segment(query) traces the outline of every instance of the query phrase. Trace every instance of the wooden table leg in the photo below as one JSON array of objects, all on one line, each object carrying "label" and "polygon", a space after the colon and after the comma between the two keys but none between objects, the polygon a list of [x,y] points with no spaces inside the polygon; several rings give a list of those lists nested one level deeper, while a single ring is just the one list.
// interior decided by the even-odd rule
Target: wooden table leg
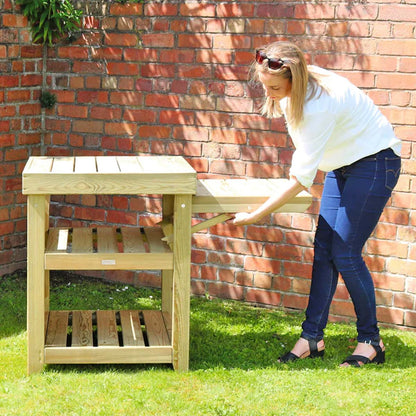
[{"label": "wooden table leg", "polygon": [[187,371],[189,366],[189,332],[190,310],[190,271],[191,249],[191,231],[192,195],[176,195],[174,203],[174,237],[173,242],[174,260],[173,283],[173,338],[172,342],[173,346],[173,365],[176,371]]},{"label": "wooden table leg", "polygon": [[27,253],[27,323],[28,357],[27,368],[28,374],[41,371],[44,363],[45,318],[45,273],[44,264],[45,234],[46,224],[45,222],[47,201],[44,195],[28,195],[28,202]]}]

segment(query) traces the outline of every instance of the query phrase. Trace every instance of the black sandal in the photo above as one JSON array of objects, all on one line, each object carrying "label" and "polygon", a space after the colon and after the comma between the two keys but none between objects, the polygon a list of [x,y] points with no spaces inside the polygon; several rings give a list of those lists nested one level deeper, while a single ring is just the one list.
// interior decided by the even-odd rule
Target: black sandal
[{"label": "black sandal", "polygon": [[[376,356],[372,359],[368,357],[360,355],[351,355],[346,358],[341,364],[349,364],[349,366],[353,366],[359,368],[364,365],[372,363],[379,364],[383,364],[385,361],[385,352],[380,345],[380,341],[365,342],[372,346],[376,352]],[[360,366],[360,362],[362,363]]]},{"label": "black sandal", "polygon": [[[318,350],[318,343],[320,340],[319,341],[311,340],[307,340],[309,345],[309,355],[303,358],[315,358],[320,357],[322,358],[324,356],[325,348],[321,350]],[[290,351],[277,359],[281,363],[285,363],[298,360],[302,358],[301,357],[300,357]]]}]

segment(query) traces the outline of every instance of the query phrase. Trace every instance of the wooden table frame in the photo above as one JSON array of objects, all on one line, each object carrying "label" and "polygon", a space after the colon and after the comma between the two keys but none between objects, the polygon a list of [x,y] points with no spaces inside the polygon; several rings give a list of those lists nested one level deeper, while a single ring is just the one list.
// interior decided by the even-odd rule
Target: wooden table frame
[{"label": "wooden table frame", "polygon": [[[23,172],[23,194],[27,195],[28,217],[27,273],[28,281],[27,315],[28,337],[28,374],[41,371],[44,364],[53,363],[171,363],[176,370],[184,371],[188,369],[189,351],[190,268],[192,197],[196,190],[196,173],[182,157],[154,156],[137,157],[133,156],[107,157],[31,157]],[[49,228],[49,196],[61,194],[163,194],[163,217],[172,219],[173,236],[171,253],[165,252],[155,257],[141,256],[128,253],[117,253],[107,258],[99,253],[82,253],[89,269],[102,265],[98,269],[130,269],[141,264],[139,260],[147,259],[146,268],[160,269],[161,259],[171,265],[162,270],[162,307],[161,314],[169,340],[162,345],[128,346],[105,345],[96,347],[89,344],[69,347],[60,339],[65,338],[66,330],[55,330],[62,325],[61,319],[68,321],[68,314],[49,311],[49,269],[62,269],[77,266],[77,253],[66,253],[66,249],[49,252],[45,249],[52,234]],[[53,345],[46,345],[48,324],[54,327]],[[89,313],[87,321],[91,327],[91,316],[98,315],[100,320],[107,319],[104,313]],[[84,315],[77,312],[68,312],[74,319]],[[130,314],[131,323],[135,318],[137,327],[138,314]],[[139,312],[145,319],[152,314]]]}]

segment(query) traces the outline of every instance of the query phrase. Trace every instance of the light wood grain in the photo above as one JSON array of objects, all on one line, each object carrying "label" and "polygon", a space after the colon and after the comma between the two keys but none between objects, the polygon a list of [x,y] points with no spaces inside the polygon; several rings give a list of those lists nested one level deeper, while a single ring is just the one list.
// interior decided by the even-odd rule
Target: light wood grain
[{"label": "light wood grain", "polygon": [[84,311],[78,310],[72,312],[72,347],[84,347],[93,346],[93,334],[92,315],[92,311]]},{"label": "light wood grain", "polygon": [[97,332],[98,346],[118,346],[119,344],[117,326],[115,312],[107,310],[97,310]]},{"label": "light wood grain", "polygon": [[140,321],[139,311],[126,310],[122,310],[120,313],[120,317],[122,330],[123,344],[125,346],[145,346],[144,339]]}]

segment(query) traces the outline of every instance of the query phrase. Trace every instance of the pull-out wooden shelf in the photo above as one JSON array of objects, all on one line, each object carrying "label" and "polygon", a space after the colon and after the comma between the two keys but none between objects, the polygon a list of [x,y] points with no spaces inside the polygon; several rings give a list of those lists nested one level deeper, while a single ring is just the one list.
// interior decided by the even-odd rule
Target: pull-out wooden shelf
[{"label": "pull-out wooden shelf", "polygon": [[164,235],[160,228],[97,227],[99,228],[51,228],[48,233],[45,255],[45,270],[88,270],[125,269],[168,270],[173,268],[173,252],[162,239]]},{"label": "pull-out wooden shelf", "polygon": [[76,364],[111,363],[171,363],[173,350],[171,342],[172,332],[172,321],[170,313],[152,310],[125,310],[115,311],[111,310],[61,311],[49,311],[47,319],[45,350],[45,363],[58,364],[70,362]]}]

